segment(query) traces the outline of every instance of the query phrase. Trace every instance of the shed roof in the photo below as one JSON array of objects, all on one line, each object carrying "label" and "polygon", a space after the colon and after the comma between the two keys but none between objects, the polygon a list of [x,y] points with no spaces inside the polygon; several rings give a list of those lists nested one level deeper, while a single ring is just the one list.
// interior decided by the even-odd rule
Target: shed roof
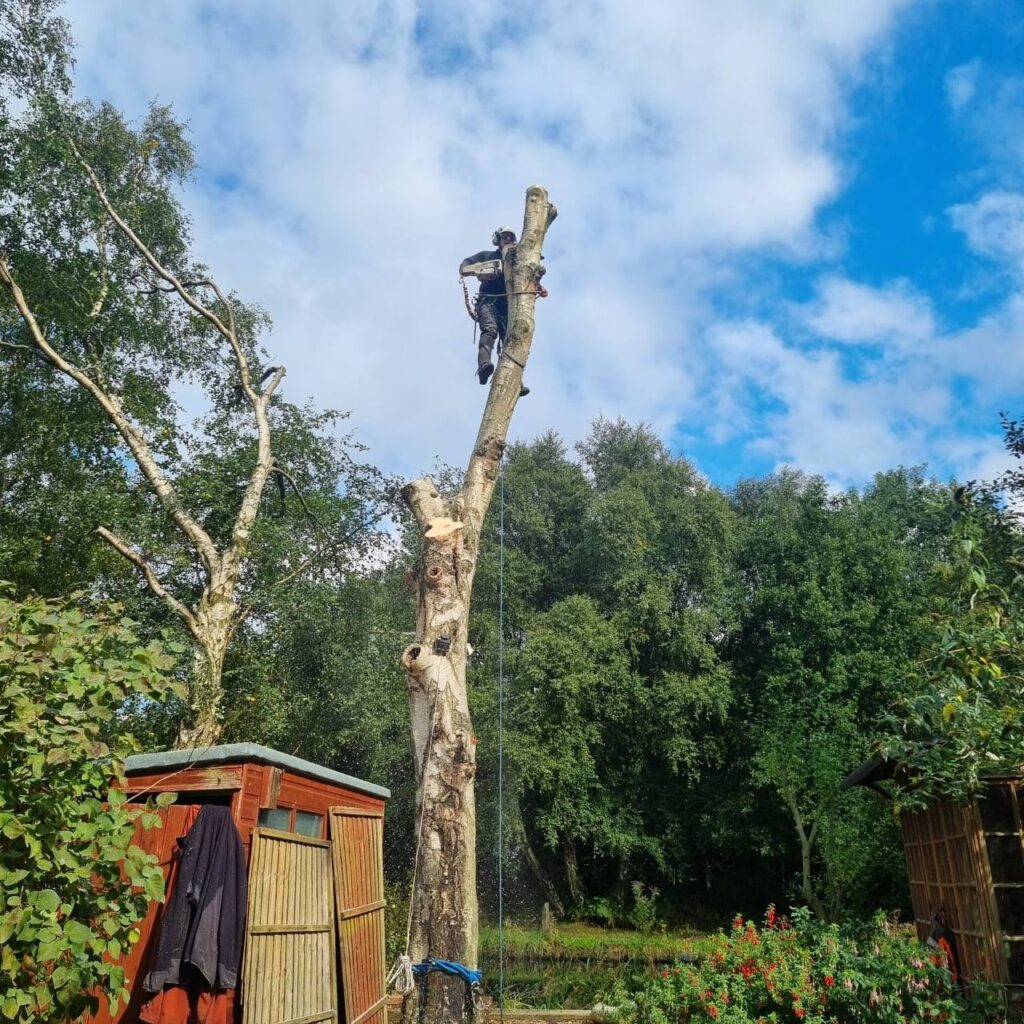
[{"label": "shed roof", "polygon": [[130,775],[153,770],[174,769],[245,762],[258,762],[385,799],[391,798],[389,789],[316,764],[312,762],[254,743],[235,743],[198,748],[131,755],[126,760],[126,772]]},{"label": "shed roof", "polygon": [[892,778],[896,772],[898,767],[897,763],[881,755],[875,755],[846,776],[840,784],[840,790],[846,790],[858,785],[870,787],[876,786],[878,782]]}]

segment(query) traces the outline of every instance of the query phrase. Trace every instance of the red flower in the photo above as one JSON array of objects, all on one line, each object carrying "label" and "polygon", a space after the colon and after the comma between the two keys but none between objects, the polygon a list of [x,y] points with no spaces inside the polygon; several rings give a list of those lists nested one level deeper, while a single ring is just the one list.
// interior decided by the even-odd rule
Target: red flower
[{"label": "red flower", "polygon": [[711,1017],[717,1017],[718,1011],[716,1007],[713,1005],[708,1008],[708,1012]]},{"label": "red flower", "polygon": [[826,987],[832,987],[835,983],[835,978],[831,975],[827,975],[824,979],[824,983]]},{"label": "red flower", "polygon": [[803,1019],[804,1015],[804,1009],[801,1007],[795,1007],[794,1012],[797,1018]]},{"label": "red flower", "polygon": [[776,909],[774,905],[769,905],[766,921],[768,929],[774,928],[776,920]]}]

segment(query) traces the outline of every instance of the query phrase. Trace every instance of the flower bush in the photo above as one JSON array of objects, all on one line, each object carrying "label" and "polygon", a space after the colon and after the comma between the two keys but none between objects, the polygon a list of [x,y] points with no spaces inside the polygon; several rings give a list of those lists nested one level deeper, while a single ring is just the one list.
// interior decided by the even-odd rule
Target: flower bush
[{"label": "flower bush", "polygon": [[780,916],[769,906],[762,928],[737,916],[730,929],[711,938],[694,965],[680,965],[657,971],[630,992],[621,987],[612,998],[623,1024],[682,1024],[687,1021],[727,1024],[887,1024],[910,1022],[956,1024],[962,1014],[962,1005],[953,999],[949,972],[906,930],[894,928],[881,916],[857,932],[815,922],[806,911],[798,911],[791,920]]}]

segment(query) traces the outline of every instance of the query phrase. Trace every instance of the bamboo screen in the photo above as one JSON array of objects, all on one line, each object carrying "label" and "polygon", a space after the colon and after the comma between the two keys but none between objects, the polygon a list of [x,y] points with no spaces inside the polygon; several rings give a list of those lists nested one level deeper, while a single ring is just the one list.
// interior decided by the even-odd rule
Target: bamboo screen
[{"label": "bamboo screen", "polygon": [[332,873],[329,842],[266,828],[256,828],[253,832],[250,866],[248,915],[242,989],[243,1024],[313,1024],[338,1020],[335,966],[335,933],[332,909]]},{"label": "bamboo screen", "polygon": [[346,1024],[386,1024],[385,906],[383,864],[383,812],[365,809],[333,807],[330,811],[343,996]]},{"label": "bamboo screen", "polygon": [[948,923],[956,938],[962,969],[966,979],[1006,980],[1006,967],[993,899],[986,852],[982,842],[981,823],[976,806],[963,807],[944,800],[922,811],[904,812],[901,816],[906,857],[915,919],[920,937],[924,941],[931,932],[933,915],[941,908],[945,908]]},{"label": "bamboo screen", "polygon": [[1024,783],[1018,778],[990,782],[978,804],[998,917],[1006,947],[1009,982],[1016,986],[1024,985],[1024,829],[1022,825],[1021,800],[1024,795]]}]

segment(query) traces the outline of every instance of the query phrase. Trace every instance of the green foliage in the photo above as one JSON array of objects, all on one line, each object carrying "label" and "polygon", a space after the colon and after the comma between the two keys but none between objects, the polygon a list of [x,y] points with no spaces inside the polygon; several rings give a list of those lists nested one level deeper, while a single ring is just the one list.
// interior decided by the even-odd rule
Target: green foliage
[{"label": "green foliage", "polygon": [[126,699],[161,700],[169,694],[166,675],[174,662],[158,642],[142,643],[116,607],[92,614],[72,604],[32,599],[16,603],[5,591],[0,592],[0,759],[5,767],[0,779],[0,888],[0,1020],[46,1022],[71,1021],[95,1004],[95,991],[116,999],[125,987],[124,971],[112,963],[139,938],[135,927],[151,901],[163,899],[163,875],[153,859],[131,843],[137,818],[150,828],[161,820],[152,810],[129,809],[117,784],[122,777],[122,757],[132,742],[119,733],[118,717]]},{"label": "green foliage", "polygon": [[904,766],[898,777],[901,804],[920,807],[941,796],[962,802],[980,790],[984,776],[1016,771],[1024,762],[1024,553],[995,565],[985,555],[986,544],[979,519],[985,510],[969,507],[957,526],[948,563],[943,567],[942,606],[932,614],[930,643],[887,723],[889,733],[883,744],[884,753]]},{"label": "green foliage", "polygon": [[894,862],[899,840],[882,801],[839,790],[842,778],[868,755],[884,711],[899,694],[899,677],[909,670],[921,644],[921,620],[930,599],[931,567],[943,550],[943,517],[949,518],[949,491],[926,483],[918,473],[902,471],[880,475],[866,492],[830,495],[823,481],[789,472],[764,480],[746,482],[737,487],[736,502],[744,528],[739,564],[751,595],[730,648],[748,712],[742,734],[752,755],[751,779],[776,791],[779,809],[810,848],[811,870],[801,881],[801,898],[831,916],[852,904],[864,914],[879,897],[898,900],[900,894],[878,889],[879,868]]},{"label": "green foliage", "polygon": [[833,1024],[903,1024],[907,1022],[959,1021],[962,1007],[952,998],[950,975],[909,932],[889,926],[883,916],[858,932],[815,924],[805,910],[795,913],[793,922],[778,918],[770,906],[762,929],[738,916],[728,933],[721,933],[701,945],[698,964],[664,969],[631,990],[622,987],[609,998],[623,1009],[618,1019],[631,1024],[675,1024],[684,1020],[712,1021],[716,1024]]}]

